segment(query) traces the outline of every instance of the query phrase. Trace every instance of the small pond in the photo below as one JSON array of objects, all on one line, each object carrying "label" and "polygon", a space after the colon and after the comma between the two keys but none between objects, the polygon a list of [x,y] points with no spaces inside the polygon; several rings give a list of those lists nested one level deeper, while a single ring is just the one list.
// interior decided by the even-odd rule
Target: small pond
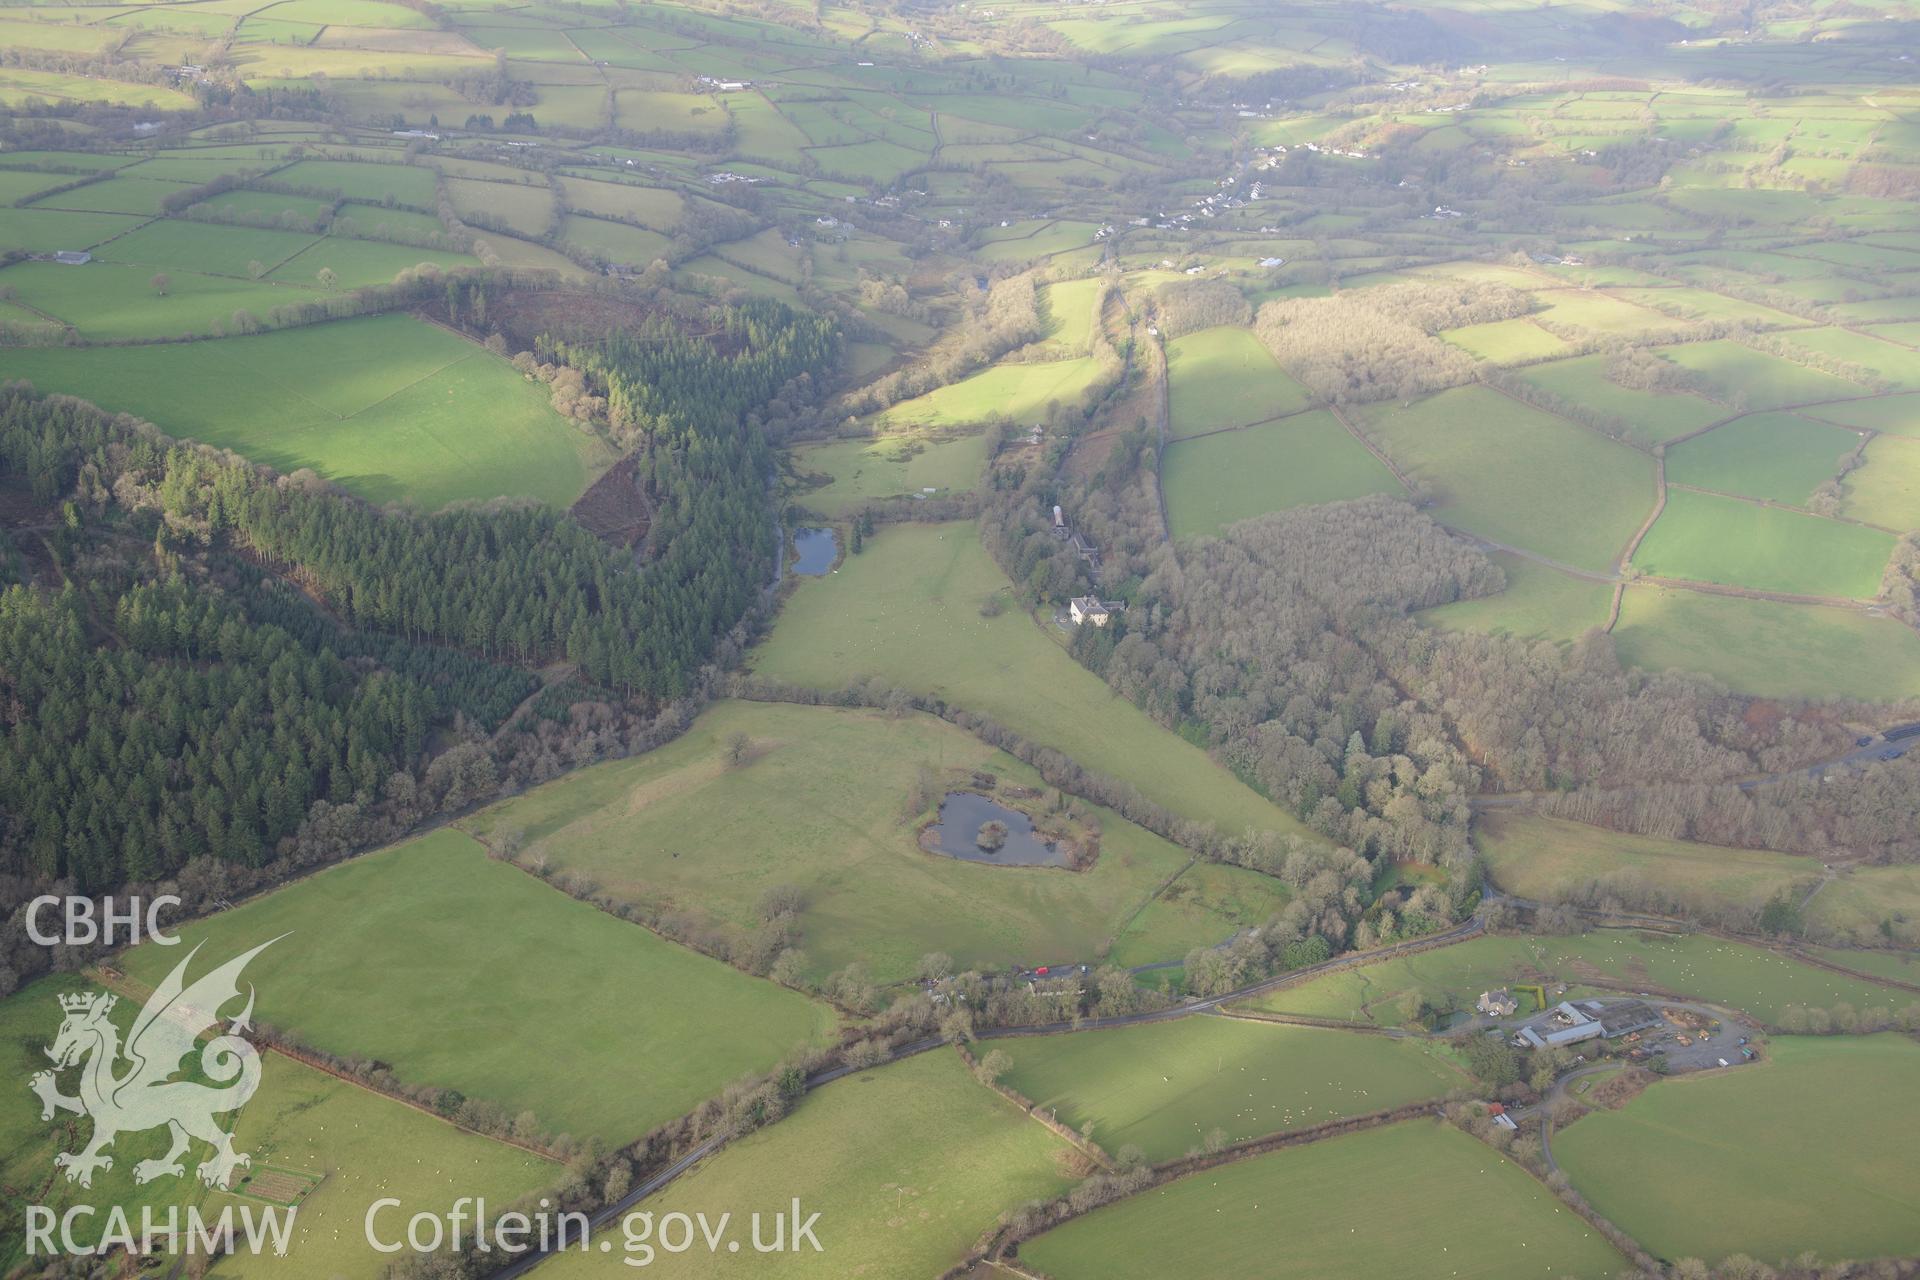
[{"label": "small pond", "polygon": [[793,569],[798,575],[821,576],[830,572],[837,557],[837,541],[835,532],[832,528],[805,527],[796,529],[794,539],[798,559]]},{"label": "small pond", "polygon": [[[1069,867],[1067,852],[1055,844],[1039,839],[1028,816],[973,792],[949,792],[941,803],[938,820],[927,832],[927,847],[933,851],[962,860],[1008,865]],[[994,820],[1006,826],[1005,844],[993,853],[980,848],[977,841],[982,825]]]}]

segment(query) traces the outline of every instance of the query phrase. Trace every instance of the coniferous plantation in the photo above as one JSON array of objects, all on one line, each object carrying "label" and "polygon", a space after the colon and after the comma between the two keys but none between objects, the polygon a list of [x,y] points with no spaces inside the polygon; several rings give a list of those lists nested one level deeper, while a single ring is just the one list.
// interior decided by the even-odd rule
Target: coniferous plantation
[{"label": "coniferous plantation", "polygon": [[773,457],[752,409],[832,355],[832,323],[753,302],[718,318],[733,355],[665,328],[612,337],[607,354],[554,352],[594,380],[643,448],[635,477],[653,517],[638,554],[605,544],[563,513],[520,507],[460,509],[429,516],[374,509],[312,479],[283,477],[69,400],[5,389],[0,476],[60,517],[48,546],[58,591],[11,587],[5,598],[7,723],[3,846],[9,871],[36,885],[65,881],[90,894],[171,878],[197,858],[258,869],[280,857],[316,804],[365,806],[414,794],[419,783],[468,803],[486,790],[430,771],[450,728],[490,735],[539,684],[528,671],[564,659],[585,681],[645,708],[687,694],[719,639],[740,622],[772,571],[773,526],[767,489]]},{"label": "coniferous plantation", "polygon": [[1920,1280],[1920,463],[1920,5],[1914,0],[913,0],[328,0],[0,3],[0,1280],[614,1280],[1165,1280]]}]

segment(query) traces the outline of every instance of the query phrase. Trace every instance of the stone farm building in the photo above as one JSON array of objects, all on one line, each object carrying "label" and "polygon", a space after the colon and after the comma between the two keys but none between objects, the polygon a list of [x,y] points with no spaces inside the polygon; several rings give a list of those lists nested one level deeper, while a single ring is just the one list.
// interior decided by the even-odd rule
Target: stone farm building
[{"label": "stone farm building", "polygon": [[1475,1008],[1480,1012],[1493,1017],[1509,1017],[1518,1011],[1518,1002],[1506,987],[1481,993]]}]

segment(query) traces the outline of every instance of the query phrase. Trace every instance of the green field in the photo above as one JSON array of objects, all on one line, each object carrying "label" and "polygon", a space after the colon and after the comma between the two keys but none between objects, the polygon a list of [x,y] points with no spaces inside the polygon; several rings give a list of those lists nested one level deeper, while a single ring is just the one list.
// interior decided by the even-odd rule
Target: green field
[{"label": "green field", "polygon": [[1857,1008],[1900,1009],[1912,1002],[1906,993],[1801,964],[1770,951],[1701,934],[1676,937],[1602,928],[1582,935],[1543,937],[1500,935],[1481,937],[1406,957],[1345,969],[1261,995],[1250,1006],[1265,1011],[1393,1025],[1399,1021],[1398,1001],[1409,992],[1419,991],[1437,1008],[1470,1009],[1479,992],[1517,981],[1559,981],[1575,985],[1599,979],[1640,989],[1658,988],[1735,1008],[1773,1025],[1789,1006],[1828,1009],[1845,1002]]},{"label": "green field", "polygon": [[1599,411],[1627,425],[1626,438],[1646,446],[1696,431],[1728,415],[1727,407],[1699,395],[1683,392],[1641,391],[1618,384],[1606,376],[1608,356],[1590,355],[1530,367],[1519,373],[1522,380],[1571,402]]},{"label": "green field", "polygon": [[1903,436],[1920,436],[1920,393],[1864,399],[1842,403],[1821,405],[1807,415],[1824,421]]},{"label": "green field", "polygon": [[1553,1137],[1554,1154],[1577,1188],[1598,1210],[1662,1257],[1694,1256],[1714,1261],[1736,1252],[1774,1259],[1810,1251],[1828,1260],[1910,1255],[1920,1249],[1920,1203],[1908,1191],[1920,1181],[1920,1115],[1908,1104],[1920,1086],[1920,1046],[1902,1036],[1781,1038],[1771,1042],[1761,1065],[1655,1084],[1618,1111],[1597,1110]]},{"label": "green field", "polygon": [[[139,216],[113,213],[74,213],[48,208],[0,208],[0,246],[35,253],[49,253],[59,250],[90,249],[139,225],[142,220]],[[18,288],[20,267],[0,273],[0,283]],[[56,269],[62,274],[48,279],[67,278],[71,284],[74,268],[55,265],[47,267],[47,272]]]},{"label": "green field", "polygon": [[[1856,971],[1912,986],[1920,986],[1920,950],[1901,950],[1865,949],[1861,947],[1809,947],[1809,951],[1818,957]],[[1909,896],[1920,888],[1920,879],[1910,878],[1910,883],[1902,887]],[[1870,878],[1864,887],[1874,891],[1892,887]]]},{"label": "green field", "polygon": [[972,424],[1003,415],[1026,427],[1041,422],[1056,402],[1062,411],[1075,408],[1097,369],[1091,357],[1051,362],[1002,364],[919,397],[896,404],[874,416],[876,421],[893,425],[946,426]]},{"label": "green field", "polygon": [[478,260],[466,254],[329,235],[319,239],[275,268],[267,278],[277,281],[305,285],[316,285],[322,271],[332,271],[337,279],[332,290],[347,290],[389,283],[398,275],[421,266],[445,268],[478,266]]},{"label": "green field", "polygon": [[423,167],[399,164],[325,160],[303,160],[273,174],[274,181],[281,184],[341,191],[348,198],[378,204],[390,198],[397,203],[430,209],[434,206],[434,181],[432,172]]},{"label": "green field", "polygon": [[1109,962],[1128,968],[1184,956],[1195,947],[1216,945],[1233,931],[1262,926],[1283,907],[1291,894],[1286,883],[1272,876],[1226,864],[1196,861],[1131,920],[1108,956]]},{"label": "green field", "polygon": [[1853,398],[1868,394],[1868,388],[1807,366],[1723,339],[1665,349],[1661,354],[1671,361],[1702,376],[1713,390],[1712,395],[1726,403],[1757,410]]},{"label": "green field", "polygon": [[[270,269],[290,259],[317,241],[312,233],[211,224],[173,219],[157,219],[97,250],[96,256],[112,262],[132,264],[149,270],[186,271],[248,279],[250,263],[257,262]],[[295,283],[312,285],[311,272]],[[80,272],[91,273],[95,268],[89,265]]]},{"label": "green field", "polygon": [[[1520,1167],[1458,1130],[1422,1119],[1266,1155],[1197,1173],[1074,1220],[1021,1247],[1022,1260],[1057,1280],[1157,1280],[1170,1275],[1223,1278],[1263,1275],[1303,1275],[1371,1280],[1375,1277],[1464,1274],[1486,1280],[1529,1277],[1610,1277],[1625,1263],[1607,1242]],[[1391,1230],[1383,1229],[1383,1213],[1390,1211]]]},{"label": "green field", "polygon": [[[978,864],[922,852],[914,837],[936,806],[905,809],[921,768],[931,769],[936,797],[981,769],[1018,786],[1038,785],[1032,770],[934,717],[782,704],[728,702],[708,710],[684,737],[652,753],[571,774],[475,816],[470,827],[490,841],[512,831],[556,866],[584,873],[617,898],[689,913],[737,938],[760,929],[759,899],[774,886],[797,886],[805,898],[798,920],[810,975],[817,978],[858,960],[883,982],[904,981],[926,952],[946,951],[962,968],[1093,960],[1121,927],[1188,858],[1184,851],[1102,810],[1099,861],[1088,871]],[[1240,922],[1229,903],[1197,923],[1174,917],[1128,943],[1154,960],[1177,959],[1199,939],[1210,946],[1229,937]],[[723,744],[736,731],[749,737],[750,762],[727,768]],[[1257,875],[1271,887],[1256,924],[1284,903],[1284,886]]]},{"label": "green field", "polygon": [[1667,455],[1666,474],[1668,482],[1804,507],[1816,488],[1835,477],[1843,458],[1853,453],[1860,441],[1856,432],[1826,426],[1785,412],[1748,415],[1673,447]]},{"label": "green field", "polygon": [[1488,812],[1479,818],[1478,843],[1490,873],[1502,890],[1525,898],[1552,901],[1571,888],[1591,885],[1656,888],[1677,901],[1707,905],[1729,904],[1755,912],[1782,893],[1803,894],[1820,876],[1820,863],[1813,858],[1629,835],[1577,823],[1521,814]]},{"label": "green field", "polygon": [[1507,588],[1492,596],[1452,603],[1421,611],[1418,616],[1428,624],[1444,630],[1471,631],[1564,641],[1577,639],[1593,628],[1606,626],[1612,589],[1605,583],[1577,577],[1510,553],[1496,552],[1491,555],[1507,574]]},{"label": "green field", "polygon": [[1568,344],[1561,338],[1541,328],[1525,316],[1462,327],[1444,332],[1439,336],[1481,359],[1497,364],[1518,363],[1549,358],[1564,351]]},{"label": "green field", "polygon": [[1688,579],[1805,596],[1866,599],[1877,596],[1883,571],[1895,544],[1892,534],[1733,498],[1672,489],[1663,512],[1637,550],[1634,563],[1641,572],[1658,577]]},{"label": "green field", "polygon": [[1101,294],[1102,280],[1090,277],[1082,280],[1065,281],[1048,286],[1045,292],[1045,301],[1050,321],[1049,339],[1075,356],[1087,353],[1095,324],[1094,303]]},{"label": "green field", "polygon": [[988,442],[986,432],[976,431],[957,435],[902,433],[798,447],[794,453],[794,468],[803,475],[819,474],[831,477],[830,484],[801,491],[798,498],[806,507],[829,517],[839,517],[877,500],[916,494],[930,487],[945,494],[971,491],[986,467]]},{"label": "green field", "polygon": [[1073,1128],[1088,1132],[1109,1152],[1134,1144],[1156,1163],[1198,1150],[1216,1128],[1235,1142],[1438,1097],[1468,1081],[1423,1041],[1220,1017],[1197,1017],[1180,1021],[1001,1042],[1014,1063],[1004,1082]]},{"label": "green field", "polygon": [[[1920,868],[1909,866],[1858,867],[1845,870],[1815,898],[1808,910],[1809,923],[1873,946],[1894,945],[1920,948]],[[1916,984],[1920,978],[1909,974],[1900,980]]]},{"label": "green field", "polygon": [[[808,1096],[789,1119],[739,1140],[642,1206],[658,1221],[671,1212],[734,1213],[736,1232],[746,1239],[748,1214],[783,1212],[797,1194],[806,1213],[818,1212],[819,1254],[806,1249],[772,1258],[749,1252],[658,1254],[644,1274],[723,1278],[761,1276],[771,1267],[782,1275],[838,1280],[848,1276],[924,1277],[959,1262],[976,1239],[995,1226],[999,1215],[1029,1200],[1051,1198],[1069,1185],[1060,1159],[1067,1146],[1007,1101],[973,1080],[956,1052],[940,1049],[833,1083]],[[555,1277],[633,1275],[636,1269],[623,1261],[622,1235],[615,1230],[613,1253],[574,1252],[546,1264]]]},{"label": "green field", "polygon": [[666,236],[655,231],[597,218],[569,215],[563,220],[561,239],[566,246],[603,257],[610,261],[643,266],[666,256],[671,245]]},{"label": "green field", "polygon": [[[361,1221],[368,1205],[380,1195],[395,1195],[417,1208],[446,1209],[459,1195],[484,1195],[499,1205],[561,1180],[561,1168],[515,1148],[456,1129],[448,1123],[277,1054],[263,1058],[260,1086],[233,1126],[237,1148],[253,1157],[255,1170],[267,1165],[326,1179],[300,1205],[288,1254],[282,1259],[238,1257],[222,1265],[222,1274],[294,1275],[318,1280],[375,1267],[377,1256],[363,1244]],[[54,1173],[54,1152],[77,1149],[90,1127],[40,1121],[38,1100],[23,1087],[8,1091],[0,1111],[1,1216],[10,1221],[28,1199],[14,1189],[34,1188],[33,1201],[61,1210],[73,1204],[126,1207],[198,1204],[209,1215],[245,1200],[204,1190],[190,1167],[206,1153],[196,1146],[186,1176],[137,1185],[132,1180],[135,1161],[161,1155],[166,1145],[160,1132],[124,1135],[113,1144],[114,1168],[97,1174],[92,1189],[75,1188]],[[72,975],[35,982],[0,1004],[0,1062],[22,1082],[47,1064],[41,1050],[51,1042],[62,1018],[55,997],[88,985]],[[130,1026],[140,1004],[123,997],[114,1010],[115,1024]],[[18,1263],[21,1238],[9,1235],[0,1251],[0,1266]],[[196,963],[190,979],[207,967]],[[88,1237],[84,1222],[75,1234]]]},{"label": "green field", "polygon": [[[512,867],[490,860],[471,837],[445,830],[346,863],[180,931],[188,945],[205,943],[210,956],[227,956],[290,933],[249,965],[248,980],[258,983],[258,1017],[329,1053],[381,1059],[409,1084],[439,1085],[500,1104],[511,1114],[530,1108],[544,1129],[624,1143],[684,1111],[747,1071],[766,1068],[795,1045],[824,1035],[834,1023],[831,1010],[565,897]],[[148,945],[126,954],[122,964],[133,980],[153,986],[178,959],[172,950]],[[596,999],[584,1017],[577,1001],[556,996],[613,989],[618,1000]],[[561,1055],[571,1068],[553,1072],[550,1055]]]},{"label": "green field", "polygon": [[299,1276],[327,1280],[339,1275],[372,1272],[384,1259],[365,1243],[364,1219],[369,1207],[381,1197],[399,1198],[407,1210],[390,1212],[380,1220],[386,1240],[398,1239],[406,1216],[423,1209],[445,1212],[462,1196],[483,1196],[500,1207],[564,1180],[565,1169],[508,1145],[457,1129],[439,1119],[278,1056],[270,1058],[260,1091],[243,1113],[235,1138],[255,1157],[255,1164],[324,1175],[325,1180],[301,1205],[287,1258],[241,1256],[219,1267],[222,1276]]},{"label": "green field", "polygon": [[1393,474],[1326,411],[1313,411],[1241,430],[1225,431],[1175,444],[1166,452],[1162,478],[1172,535],[1177,539],[1203,534],[1216,535],[1234,521],[1303,505],[1356,498],[1371,493],[1401,493]]},{"label": "green field", "polygon": [[1657,586],[1634,586],[1623,597],[1621,617],[1612,635],[1621,660],[1651,670],[1685,670],[1711,675],[1739,691],[1768,697],[1845,697],[1879,702],[1920,695],[1920,636],[1896,619],[1835,607],[1739,598]]},{"label": "green field", "polygon": [[1308,402],[1304,389],[1278,367],[1264,345],[1247,329],[1223,326],[1179,337],[1167,344],[1170,409],[1169,437],[1177,440],[1215,430],[1261,422],[1304,408]]},{"label": "green field", "polygon": [[1889,528],[1905,530],[1920,528],[1920,440],[1883,435],[1867,443],[1862,466],[1845,477],[1842,514]]},{"label": "green field", "polygon": [[552,217],[554,196],[546,183],[528,184],[449,177],[446,183],[455,210],[463,216],[480,213],[520,235],[543,236]]},{"label": "green field", "polygon": [[1538,315],[1543,322],[1595,334],[1643,335],[1674,327],[1677,321],[1661,312],[1599,292],[1588,290],[1542,290],[1536,296],[1544,308]]},{"label": "green field", "polygon": [[[1832,357],[1864,369],[1870,374],[1905,392],[1920,389],[1920,353],[1898,343],[1850,330],[1837,328],[1822,328],[1811,330],[1797,330],[1785,336],[1790,346]],[[1908,264],[1914,264],[1911,255],[1898,254]]]},{"label": "green field", "polygon": [[[161,213],[161,202],[166,196],[186,190],[184,184],[156,181],[133,177],[109,177],[49,197],[43,205],[30,206],[38,209],[66,211],[71,210],[121,213],[153,216]],[[39,174],[17,176],[35,178],[41,187],[52,185],[51,177]],[[228,193],[237,196],[243,193]]]},{"label": "green field", "polygon": [[85,396],[105,408],[145,417],[170,434],[226,447],[286,473],[307,467],[374,502],[400,501],[431,510],[459,500],[521,495],[562,507],[575,499],[606,460],[602,445],[551,410],[545,393],[496,356],[446,330],[395,313],[252,336],[174,345],[94,349],[46,348],[0,351],[0,376],[26,378],[43,390]]},{"label": "green field", "polygon": [[906,524],[885,529],[834,575],[803,583],[785,605],[772,636],[754,655],[754,667],[765,677],[836,689],[857,678],[876,676],[990,716],[1024,736],[1061,750],[1084,766],[1131,783],[1144,795],[1188,817],[1216,822],[1224,829],[1302,830],[1290,814],[1267,802],[1194,746],[1155,725],[1141,710],[1113,695],[1097,677],[1074,662],[1042,626],[1015,608],[989,618],[979,612],[988,599],[1005,600],[1009,584],[980,546],[976,529],[964,524]]},{"label": "green field", "polygon": [[[103,103],[152,111],[178,111],[194,109],[196,103],[189,95],[161,86],[8,66],[0,76],[0,105],[19,106],[31,99],[64,104]],[[30,25],[7,24],[5,41],[10,44],[29,31],[41,35],[56,31],[71,34],[90,44],[96,42],[86,28],[36,23]],[[45,41],[29,38],[22,43],[45,45]]]},{"label": "green field", "polygon": [[[0,270],[0,288],[11,288],[19,301],[74,327],[85,341],[98,342],[203,336],[237,329],[241,312],[259,318],[277,306],[311,301],[316,295],[311,289],[277,286],[248,279],[177,270],[163,272],[171,278],[163,295],[152,286],[153,267],[101,261],[78,267],[28,260]],[[51,215],[81,222],[110,215]]]},{"label": "green field", "polygon": [[[1445,391],[1402,408],[1399,404],[1371,405],[1352,412],[1384,450],[1435,495],[1434,516],[1446,524],[1586,569],[1607,570],[1625,546],[1653,502],[1653,461],[1648,457],[1488,389],[1474,387]],[[1569,476],[1580,476],[1578,486],[1565,483]]]}]

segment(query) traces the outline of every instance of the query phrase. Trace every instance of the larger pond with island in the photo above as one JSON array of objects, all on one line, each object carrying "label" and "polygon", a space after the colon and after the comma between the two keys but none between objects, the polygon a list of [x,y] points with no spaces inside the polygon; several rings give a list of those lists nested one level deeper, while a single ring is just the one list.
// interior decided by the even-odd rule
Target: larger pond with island
[{"label": "larger pond with island", "polygon": [[[940,806],[937,821],[927,829],[922,843],[929,851],[963,860],[1014,866],[1070,867],[1069,850],[1061,843],[1041,839],[1028,816],[975,792],[957,791],[947,793]],[[987,839],[982,841],[983,829],[987,831]]]}]

